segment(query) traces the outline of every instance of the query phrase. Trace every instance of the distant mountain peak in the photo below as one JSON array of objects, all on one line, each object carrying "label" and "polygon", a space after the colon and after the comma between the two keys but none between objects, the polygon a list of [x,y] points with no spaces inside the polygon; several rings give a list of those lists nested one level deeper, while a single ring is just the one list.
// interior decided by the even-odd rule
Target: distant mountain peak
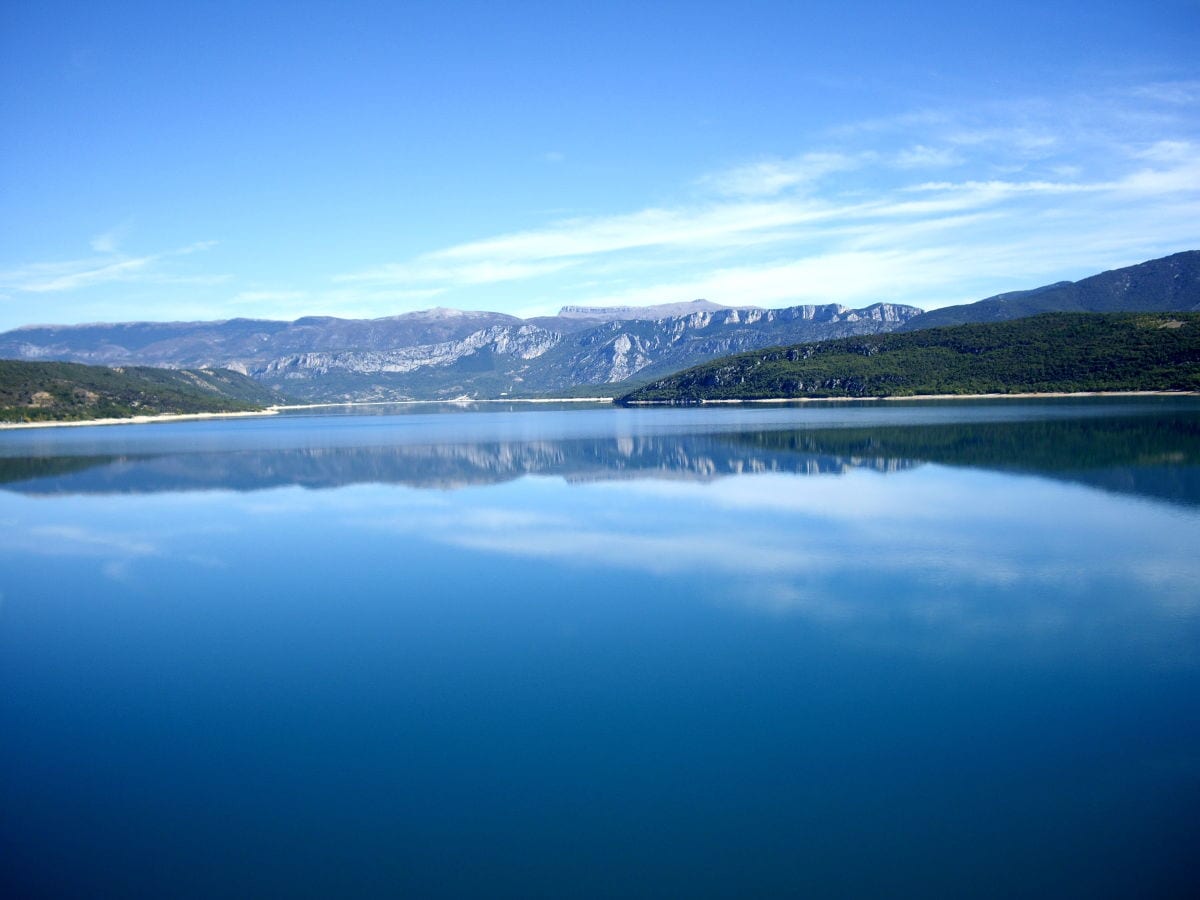
[{"label": "distant mountain peak", "polygon": [[1191,250],[1100,273],[1074,282],[1060,281],[1032,289],[1006,292],[972,303],[943,307],[928,312],[905,323],[900,330],[908,331],[978,322],[991,322],[1026,317],[1047,312],[1135,312],[1200,311],[1200,251]]}]

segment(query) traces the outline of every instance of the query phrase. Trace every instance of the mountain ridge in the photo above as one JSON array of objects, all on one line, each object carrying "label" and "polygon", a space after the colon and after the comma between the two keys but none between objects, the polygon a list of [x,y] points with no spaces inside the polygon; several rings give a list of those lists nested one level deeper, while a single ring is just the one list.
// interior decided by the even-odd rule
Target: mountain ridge
[{"label": "mountain ridge", "polygon": [[1031,289],[1006,292],[974,302],[930,310],[906,323],[896,330],[907,331],[978,322],[1004,321],[1049,312],[1200,312],[1200,250],[1190,250],[1103,272],[1075,281],[1061,281]]},{"label": "mountain ridge", "polygon": [[733,352],[793,340],[816,339],[888,330],[921,312],[914,307],[878,303],[856,311],[834,303],[774,309],[724,307],[703,301],[684,305],[693,312],[652,319],[521,319],[505,314],[474,311],[455,316],[432,310],[370,320],[306,317],[290,322],[246,318],[196,323],[120,323],[83,326],[37,326],[0,334],[0,356],[29,360],[57,360],[106,365],[147,365],[171,368],[222,367],[248,375],[277,391],[305,400],[386,400],[529,395],[621,381],[636,375],[650,377]]},{"label": "mountain ridge", "polygon": [[564,305],[558,315],[523,318],[504,313],[439,307],[372,319],[308,316],[289,321],[237,317],[218,321],[93,323],[81,325],[26,325],[0,335],[0,358],[176,368],[227,368],[252,377],[274,390],[308,401],[332,401],[522,397],[600,388],[618,394],[612,385],[633,380],[643,383],[703,363],[748,350],[893,331],[912,332],[953,324],[1002,321],[1050,311],[1200,311],[1200,251],[1186,251],[1076,281],[1062,281],[1029,290],[1004,293],[973,303],[925,312],[913,306],[880,302],[854,310],[839,304],[811,304],[770,309],[754,306],[728,306],[701,299],[645,307]]}]

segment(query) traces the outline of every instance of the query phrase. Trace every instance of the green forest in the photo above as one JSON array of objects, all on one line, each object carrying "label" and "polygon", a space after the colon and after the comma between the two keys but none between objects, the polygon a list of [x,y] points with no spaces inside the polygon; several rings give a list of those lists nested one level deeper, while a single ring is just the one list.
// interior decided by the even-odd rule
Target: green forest
[{"label": "green forest", "polygon": [[0,360],[0,422],[74,421],[147,415],[253,411],[284,401],[283,397],[245,376],[223,369],[173,370],[144,367],[113,368],[61,362],[31,362]]},{"label": "green forest", "polygon": [[730,400],[1026,393],[1200,390],[1200,313],[1053,313],[1015,320],[863,336],[749,352],[717,360],[653,382],[620,398],[618,402],[694,403],[709,400]]}]

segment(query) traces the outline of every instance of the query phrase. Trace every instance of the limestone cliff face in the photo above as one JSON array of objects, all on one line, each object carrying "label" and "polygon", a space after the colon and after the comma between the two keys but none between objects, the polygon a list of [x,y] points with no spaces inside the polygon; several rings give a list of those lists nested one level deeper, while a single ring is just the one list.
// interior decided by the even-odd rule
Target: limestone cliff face
[{"label": "limestone cliff face", "polygon": [[703,310],[651,322],[613,322],[570,337],[553,354],[563,372],[570,372],[575,384],[605,384],[682,369],[721,356],[772,345],[890,331],[919,314],[917,308],[890,304],[880,304],[857,310],[835,305],[807,305],[774,310],[762,309]]},{"label": "limestone cliff face", "polygon": [[302,378],[328,374],[337,370],[358,374],[387,373],[408,373],[424,367],[445,366],[483,350],[523,360],[535,359],[561,341],[561,335],[533,326],[525,325],[519,327],[495,326],[475,332],[460,340],[386,350],[353,350],[301,353],[272,360],[252,370],[250,374],[267,379],[281,376]]}]

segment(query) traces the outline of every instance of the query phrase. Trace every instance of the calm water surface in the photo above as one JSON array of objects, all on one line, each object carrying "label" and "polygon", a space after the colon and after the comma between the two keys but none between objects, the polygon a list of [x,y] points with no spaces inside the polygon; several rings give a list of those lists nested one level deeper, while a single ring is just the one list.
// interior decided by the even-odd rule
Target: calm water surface
[{"label": "calm water surface", "polygon": [[635,410],[600,407],[382,407],[266,419],[0,432],[0,894],[25,897],[408,896],[697,896],[1197,896],[1200,882],[1200,401],[1159,399]]}]

